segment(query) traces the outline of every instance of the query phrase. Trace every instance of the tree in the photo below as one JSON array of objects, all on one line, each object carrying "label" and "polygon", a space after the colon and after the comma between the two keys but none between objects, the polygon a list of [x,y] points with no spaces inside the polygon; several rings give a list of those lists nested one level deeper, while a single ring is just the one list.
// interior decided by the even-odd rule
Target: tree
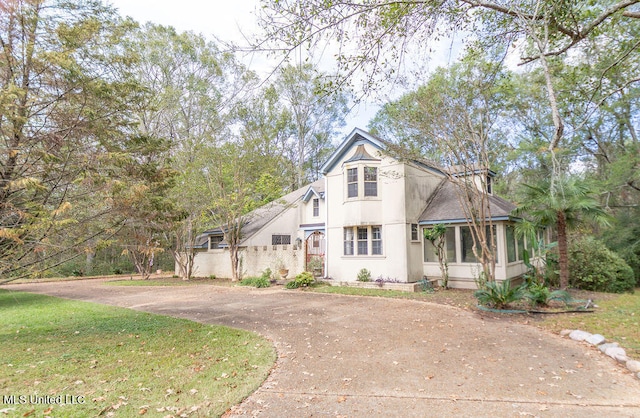
[{"label": "tree", "polygon": [[442,283],[442,287],[446,289],[448,286],[448,264],[446,256],[445,242],[446,226],[443,224],[437,224],[430,228],[426,228],[423,230],[425,240],[428,240],[435,248],[441,272]]},{"label": "tree", "polygon": [[596,222],[607,225],[609,217],[599,205],[597,200],[592,195],[591,190],[582,180],[575,176],[566,175],[559,178],[547,178],[534,185],[524,184],[521,199],[515,215],[533,218],[534,222],[543,227],[551,226],[555,227],[557,235],[560,273],[560,287],[565,290],[569,284],[568,251],[568,233],[570,229],[575,227],[586,218],[592,219]]},{"label": "tree", "polygon": [[[499,159],[503,135],[497,125],[503,115],[502,108],[504,89],[508,90],[509,74],[501,71],[501,63],[492,63],[480,56],[469,54],[461,62],[446,69],[439,68],[429,79],[426,84],[384,107],[373,122],[373,132],[383,129],[388,136],[399,141],[402,146],[392,150],[402,158],[428,158],[441,166],[449,182],[454,185],[455,191],[471,232],[472,250],[476,258],[482,265],[486,280],[492,281],[495,275],[496,253],[495,229],[492,222],[489,189],[489,170]],[[408,156],[405,149],[411,150]]]},{"label": "tree", "polygon": [[310,181],[318,180],[319,169],[324,159],[333,149],[331,142],[332,136],[336,134],[336,129],[344,126],[344,118],[348,112],[347,105],[347,95],[343,93],[328,95],[322,91],[324,77],[310,64],[296,66],[289,65],[279,69],[275,83],[275,87],[280,97],[281,102],[289,112],[291,116],[291,121],[294,138],[292,142],[294,153],[290,157],[294,163],[297,171],[293,188],[298,188]]},{"label": "tree", "polygon": [[[299,48],[313,48],[324,42],[338,43],[337,63],[344,75],[331,84],[338,88],[362,75],[363,86],[368,90],[374,88],[380,78],[390,79],[398,70],[410,51],[432,49],[438,38],[456,33],[462,38],[467,37],[484,41],[485,45],[500,44],[505,46],[516,43],[521,46],[521,60],[525,63],[540,61],[546,58],[560,56],[592,39],[605,40],[609,34],[615,33],[618,38],[630,39],[628,25],[614,32],[621,24],[640,18],[640,14],[633,7],[637,0],[593,3],[542,1],[514,1],[507,4],[480,0],[410,1],[325,2],[321,0],[299,1],[281,1],[265,0],[260,20],[265,36],[256,43],[256,47],[281,52],[287,56],[294,54]],[[626,45],[625,53],[637,49],[638,45]],[[367,36],[353,36],[360,31],[366,31]]]},{"label": "tree", "polygon": [[111,235],[107,231],[118,226],[110,217],[110,207],[87,204],[88,196],[107,198],[112,182],[109,173],[115,156],[110,151],[111,144],[123,138],[129,122],[131,105],[139,100],[141,91],[129,75],[134,58],[126,48],[120,48],[119,42],[131,29],[132,23],[118,18],[113,9],[94,1],[40,1],[12,0],[0,5],[0,195],[0,275],[6,278],[32,274],[79,255],[82,247],[98,237]]},{"label": "tree", "polygon": [[[519,54],[521,63],[530,66],[537,65],[543,76],[550,121],[554,128],[546,146],[551,158],[553,176],[559,176],[567,169],[555,156],[559,147],[565,146],[565,118],[560,108],[567,99],[559,88],[555,63],[578,59],[602,69],[603,74],[634,60],[640,45],[637,40],[637,24],[640,14],[634,7],[638,0],[605,1],[597,2],[517,1],[505,3],[478,0],[408,1],[327,2],[320,0],[306,1],[267,1],[261,20],[266,39],[256,45],[282,52],[287,56],[304,47],[312,48],[324,43],[338,43],[337,65],[342,74],[329,85],[336,90],[361,79],[364,93],[375,90],[382,78],[390,80],[405,62],[405,56],[416,56],[415,51],[428,51],[439,37],[457,34],[483,50],[500,44],[505,48],[517,47],[512,54]],[[616,45],[616,54],[599,51],[598,55],[589,55],[588,45]],[[629,71],[618,83],[627,87],[638,82],[637,71]],[[595,83],[593,92],[606,91],[604,83]],[[367,36],[353,36],[360,31],[366,31]]]},{"label": "tree", "polygon": [[[236,142],[229,142],[217,147],[208,147],[199,157],[201,164],[199,165],[204,182],[203,194],[209,202],[206,211],[206,218],[209,224],[220,227],[229,250],[232,274],[232,280],[237,281],[241,276],[239,253],[239,247],[243,237],[243,228],[250,220],[250,212],[256,208],[272,201],[281,195],[282,190],[278,184],[277,179],[268,173],[254,169],[260,166],[259,157],[251,152],[253,146],[247,141],[240,140]],[[252,166],[252,171],[246,168]]]},{"label": "tree", "polygon": [[175,175],[175,171],[169,166],[167,157],[168,141],[152,137],[139,135],[130,138],[124,144],[122,167],[127,176],[127,181],[114,188],[113,199],[116,213],[122,217],[123,228],[119,236],[124,255],[129,255],[142,279],[148,279],[153,267],[155,257],[167,247],[167,243],[163,242],[164,232],[171,229],[183,216],[168,197],[167,192],[172,188]]},{"label": "tree", "polygon": [[165,158],[171,156],[171,165],[176,174],[170,189],[162,189],[177,214],[165,214],[176,222],[164,224],[164,246],[168,246],[182,277],[188,280],[193,274],[197,231],[204,226],[204,214],[209,204],[197,169],[199,154],[215,143],[224,143],[229,137],[229,128],[233,123],[234,109],[243,90],[255,83],[255,77],[236,61],[233,55],[221,52],[215,42],[207,41],[203,36],[187,32],[178,33],[174,28],[147,23],[132,36],[131,47],[140,58],[135,78],[150,92],[149,100],[136,109],[135,116],[139,122],[137,126],[140,135],[163,139]]}]

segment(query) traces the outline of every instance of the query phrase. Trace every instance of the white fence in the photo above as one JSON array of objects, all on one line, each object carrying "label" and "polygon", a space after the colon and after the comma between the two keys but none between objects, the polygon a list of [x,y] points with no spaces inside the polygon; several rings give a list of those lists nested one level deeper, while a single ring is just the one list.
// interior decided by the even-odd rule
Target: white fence
[{"label": "white fence", "polygon": [[[304,248],[299,248],[295,245],[269,245],[267,246],[258,246],[244,247],[239,250],[240,269],[243,277],[260,276],[265,269],[269,268],[276,274],[281,266],[289,270],[287,278],[293,278],[297,274],[305,270],[305,259]],[[195,277],[207,277],[214,275],[218,278],[232,278],[230,257],[228,249],[217,249],[197,253],[194,262]]]}]

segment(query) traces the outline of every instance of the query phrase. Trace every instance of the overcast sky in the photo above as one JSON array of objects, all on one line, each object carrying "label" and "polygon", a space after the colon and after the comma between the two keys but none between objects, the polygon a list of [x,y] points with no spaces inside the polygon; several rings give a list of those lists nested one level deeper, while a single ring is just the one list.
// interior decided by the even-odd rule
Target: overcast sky
[{"label": "overcast sky", "polygon": [[[223,41],[229,41],[242,45],[246,45],[245,36],[252,38],[259,30],[256,17],[256,9],[260,7],[259,0],[106,0],[120,11],[122,16],[130,16],[138,22],[143,23],[150,21],[154,23],[172,26],[180,31],[191,31],[202,34],[209,38],[215,37]],[[366,129],[368,123],[380,106],[369,101],[369,103],[361,103],[352,111],[347,120],[347,125],[343,130],[346,135],[355,127]],[[239,57],[250,69],[264,76],[273,68],[274,64],[269,64],[265,57],[256,56],[250,59],[246,57]],[[440,54],[436,54],[428,65],[433,68],[439,65],[447,65],[453,57],[445,41]],[[320,67],[325,71],[333,69]],[[400,90],[396,94],[390,93],[397,97]]]},{"label": "overcast sky", "polygon": [[259,5],[257,0],[142,0],[107,0],[119,10],[121,15],[130,16],[142,23],[149,21],[165,25],[170,25],[181,31],[189,30],[209,36],[214,35],[220,39],[238,42],[242,41],[241,31],[252,32],[256,31],[255,8]]}]

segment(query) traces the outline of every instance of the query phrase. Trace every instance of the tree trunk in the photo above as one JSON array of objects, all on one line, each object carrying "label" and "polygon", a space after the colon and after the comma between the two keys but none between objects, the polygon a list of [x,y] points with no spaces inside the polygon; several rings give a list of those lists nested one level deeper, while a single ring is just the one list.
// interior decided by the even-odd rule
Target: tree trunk
[{"label": "tree trunk", "polygon": [[238,266],[239,262],[238,257],[238,247],[234,245],[230,245],[229,247],[230,251],[231,267],[232,273],[232,280],[233,282],[238,281]]},{"label": "tree trunk", "polygon": [[557,230],[560,276],[560,288],[564,290],[568,289],[569,283],[568,252],[567,245],[567,229],[566,218],[564,212],[560,211],[557,214],[557,223],[556,221]]}]

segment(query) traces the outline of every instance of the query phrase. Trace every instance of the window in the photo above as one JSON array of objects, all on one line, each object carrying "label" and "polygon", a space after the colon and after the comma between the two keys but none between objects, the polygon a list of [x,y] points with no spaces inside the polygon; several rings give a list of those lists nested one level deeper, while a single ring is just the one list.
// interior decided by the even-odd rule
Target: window
[{"label": "window", "polygon": [[383,255],[382,240],[382,230],[381,226],[362,226],[358,227],[344,227],[344,256],[363,255]]},{"label": "window", "polygon": [[429,240],[425,239],[424,242],[423,250],[424,262],[434,262],[438,261],[438,259],[436,249],[434,245]]},{"label": "window", "polygon": [[211,236],[209,239],[209,249],[217,249],[221,248],[220,245],[223,239],[223,236]]},{"label": "window", "polygon": [[354,231],[352,227],[347,227],[349,228],[344,228],[344,255],[354,255]]},{"label": "window", "polygon": [[357,227],[358,243],[358,255],[367,255],[368,253],[368,228],[364,227],[359,227],[358,229]]},{"label": "window", "polygon": [[377,189],[377,167],[364,167],[364,196],[378,196]]},{"label": "window", "polygon": [[[473,252],[473,240],[472,233],[471,229],[467,226],[460,227],[460,232],[462,255],[462,262],[476,263],[478,261]],[[486,236],[488,245],[490,246],[491,238],[489,234],[489,226],[487,226],[487,232]],[[493,239],[496,243],[496,231],[494,226],[493,231]],[[481,247],[479,243],[476,247],[476,249],[479,253],[481,251]],[[497,264],[498,258],[496,253],[495,260]]]},{"label": "window", "polygon": [[411,224],[411,241],[419,241],[418,230],[418,225],[416,224]]},{"label": "window", "polygon": [[372,255],[382,255],[382,246],[381,227],[379,226],[373,226],[372,228],[371,226],[372,234]]},{"label": "window", "polygon": [[[456,263],[455,227],[448,227],[444,236],[445,242],[445,248],[444,246],[446,260],[451,263]],[[438,260],[436,249],[430,241],[425,239],[423,251],[424,257],[424,262],[437,262]]]},{"label": "window", "polygon": [[291,235],[279,235],[275,234],[273,235],[272,236],[272,245],[290,245],[291,243]]},{"label": "window", "polygon": [[357,197],[358,195],[358,173],[357,168],[348,168],[347,171],[347,185],[348,195],[347,193],[348,198]]},{"label": "window", "polygon": [[516,261],[516,244],[514,227],[510,225],[506,225],[506,232],[507,254],[507,263],[511,263]]},{"label": "window", "polygon": [[447,260],[449,260],[453,263],[457,262],[456,244],[456,240],[455,227],[447,228],[445,236],[445,240],[446,254]]},{"label": "window", "polygon": [[524,259],[525,241],[523,236],[522,235],[517,238],[518,252],[517,251],[518,260],[522,260]]},{"label": "window", "polygon": [[492,194],[492,178],[491,176],[487,176],[486,179],[486,186],[487,192],[488,194]]},{"label": "window", "polygon": [[318,198],[314,198],[313,201],[313,215],[314,217],[318,217],[319,215],[319,200]]}]

